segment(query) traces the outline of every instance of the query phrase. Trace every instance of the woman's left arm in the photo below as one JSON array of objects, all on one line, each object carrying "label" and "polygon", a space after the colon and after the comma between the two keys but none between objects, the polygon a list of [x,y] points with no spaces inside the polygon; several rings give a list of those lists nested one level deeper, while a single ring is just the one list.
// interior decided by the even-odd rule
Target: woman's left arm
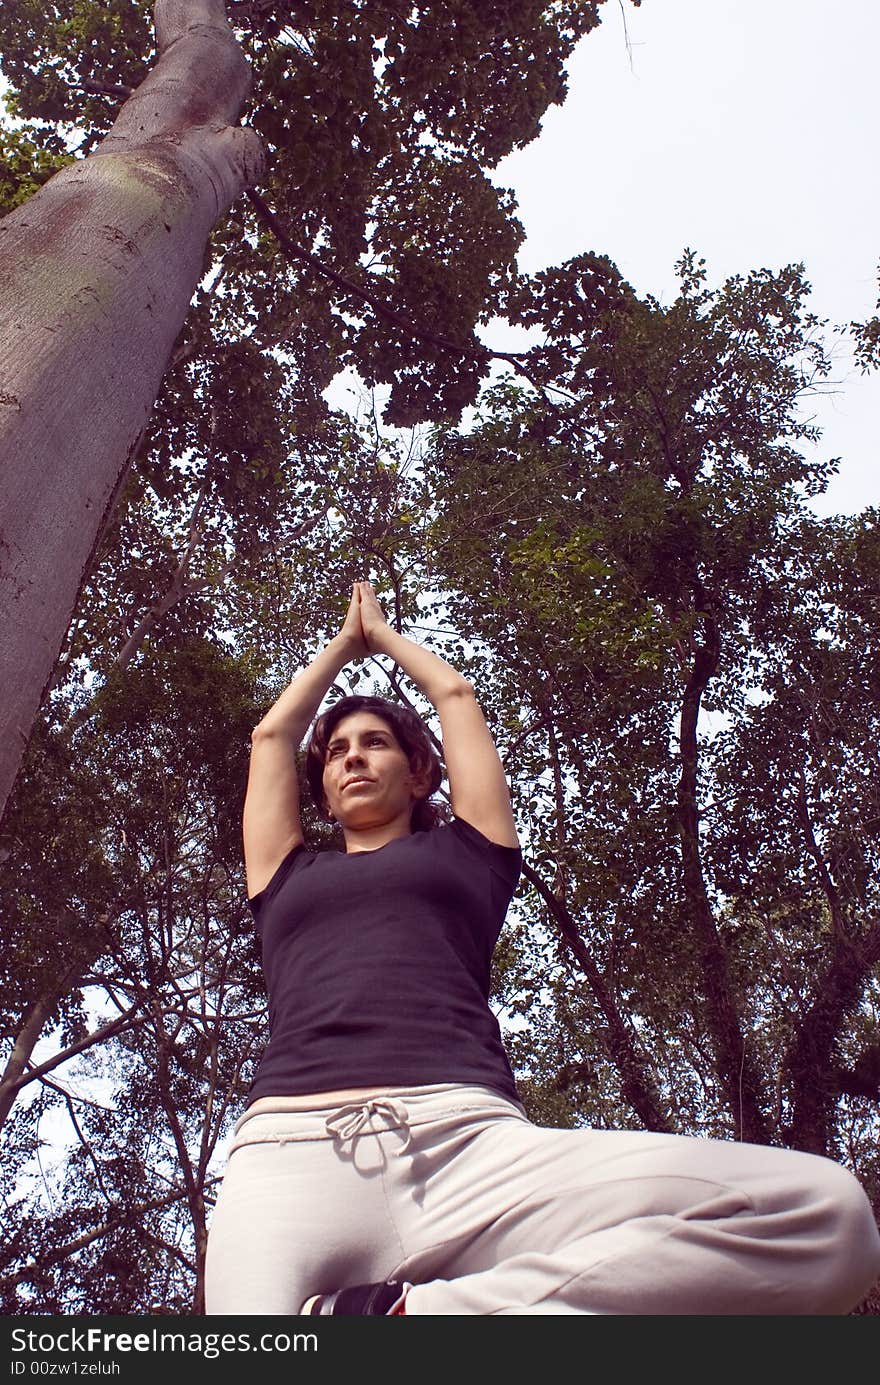
[{"label": "woman's left arm", "polygon": [[439,717],[453,812],[495,843],[505,846],[519,846],[504,769],[470,682],[437,655],[401,635],[387,624],[370,583],[359,582],[361,625],[369,652],[388,654],[419,687],[435,708]]}]

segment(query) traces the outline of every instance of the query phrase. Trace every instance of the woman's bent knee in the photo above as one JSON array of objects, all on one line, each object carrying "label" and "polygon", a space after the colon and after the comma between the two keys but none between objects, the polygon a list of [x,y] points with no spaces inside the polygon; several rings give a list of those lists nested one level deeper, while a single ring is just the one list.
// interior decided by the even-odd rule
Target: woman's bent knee
[{"label": "woman's bent knee", "polygon": [[812,1161],[815,1180],[814,1203],[822,1229],[822,1281],[826,1306],[816,1311],[831,1313],[847,1313],[869,1292],[880,1276],[880,1234],[870,1203],[860,1183],[849,1171],[829,1159],[814,1157]]}]

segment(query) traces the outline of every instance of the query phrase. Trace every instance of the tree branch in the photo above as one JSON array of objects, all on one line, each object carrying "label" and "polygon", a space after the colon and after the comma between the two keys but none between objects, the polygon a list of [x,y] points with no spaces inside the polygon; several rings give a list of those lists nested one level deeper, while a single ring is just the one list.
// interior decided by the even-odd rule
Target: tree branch
[{"label": "tree branch", "polygon": [[261,221],[273,234],[288,258],[298,260],[345,292],[368,304],[378,316],[412,339],[420,341],[453,355],[487,361],[493,359],[506,361],[534,387],[551,407],[555,407],[547,392],[547,388],[554,388],[563,395],[568,393],[554,386],[548,386],[536,378],[523,364],[530,352],[504,352],[487,347],[478,342],[468,345],[422,328],[402,313],[392,308],[371,291],[319,262],[311,252],[291,238],[278,218],[256,191],[247,188],[246,195]]},{"label": "tree branch", "polygon": [[[23,1267],[9,1276],[9,1283],[18,1284],[36,1277],[41,1278],[48,1266],[57,1264],[123,1226],[137,1224],[145,1213],[164,1209],[186,1198],[186,1189],[177,1189],[164,1197],[149,1200],[123,1212],[119,1216],[108,1219],[99,1226],[54,1250],[45,1252],[38,1261]],[[221,1181],[218,1176],[207,1181],[211,1184]]]},{"label": "tree branch", "polygon": [[697,645],[682,700],[680,719],[680,769],[677,800],[685,897],[698,943],[709,1027],[715,1044],[716,1069],[736,1125],[737,1138],[754,1143],[767,1143],[769,1138],[760,1102],[761,1086],[751,1057],[747,1054],[725,952],[717,930],[705,883],[700,842],[698,795],[698,745],[697,728],[702,698],[719,665],[721,632],[698,579],[694,580],[694,603],[703,614],[704,643]]},{"label": "tree branch", "polygon": [[674,1134],[674,1128],[662,1104],[653,1080],[636,1052],[632,1037],[612,998],[604,979],[582,940],[575,920],[553,890],[527,861],[523,863],[523,873],[539,893],[558,928],[562,941],[585,975],[607,1023],[604,1039],[610,1057],[620,1073],[622,1093],[647,1129]]}]

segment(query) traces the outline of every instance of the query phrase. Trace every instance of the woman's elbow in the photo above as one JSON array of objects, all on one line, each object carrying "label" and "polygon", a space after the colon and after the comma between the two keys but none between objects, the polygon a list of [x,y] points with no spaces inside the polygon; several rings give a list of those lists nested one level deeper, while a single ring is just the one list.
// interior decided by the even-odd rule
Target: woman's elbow
[{"label": "woman's elbow", "polygon": [[463,676],[456,673],[443,687],[439,692],[438,701],[447,699],[454,700],[469,697],[476,700],[476,694],[473,685]]},{"label": "woman's elbow", "polygon": [[252,748],[257,745],[272,740],[276,740],[281,736],[286,734],[285,729],[273,721],[270,713],[254,727],[251,733],[251,742]]}]

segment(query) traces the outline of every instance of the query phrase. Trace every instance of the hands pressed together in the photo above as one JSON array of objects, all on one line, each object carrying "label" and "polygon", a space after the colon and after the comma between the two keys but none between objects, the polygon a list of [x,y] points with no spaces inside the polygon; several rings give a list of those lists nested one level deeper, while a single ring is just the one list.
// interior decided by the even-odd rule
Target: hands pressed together
[{"label": "hands pressed together", "polygon": [[340,634],[349,644],[352,658],[363,657],[370,653],[380,652],[381,633],[389,628],[370,581],[358,581],[353,584],[351,601]]}]

